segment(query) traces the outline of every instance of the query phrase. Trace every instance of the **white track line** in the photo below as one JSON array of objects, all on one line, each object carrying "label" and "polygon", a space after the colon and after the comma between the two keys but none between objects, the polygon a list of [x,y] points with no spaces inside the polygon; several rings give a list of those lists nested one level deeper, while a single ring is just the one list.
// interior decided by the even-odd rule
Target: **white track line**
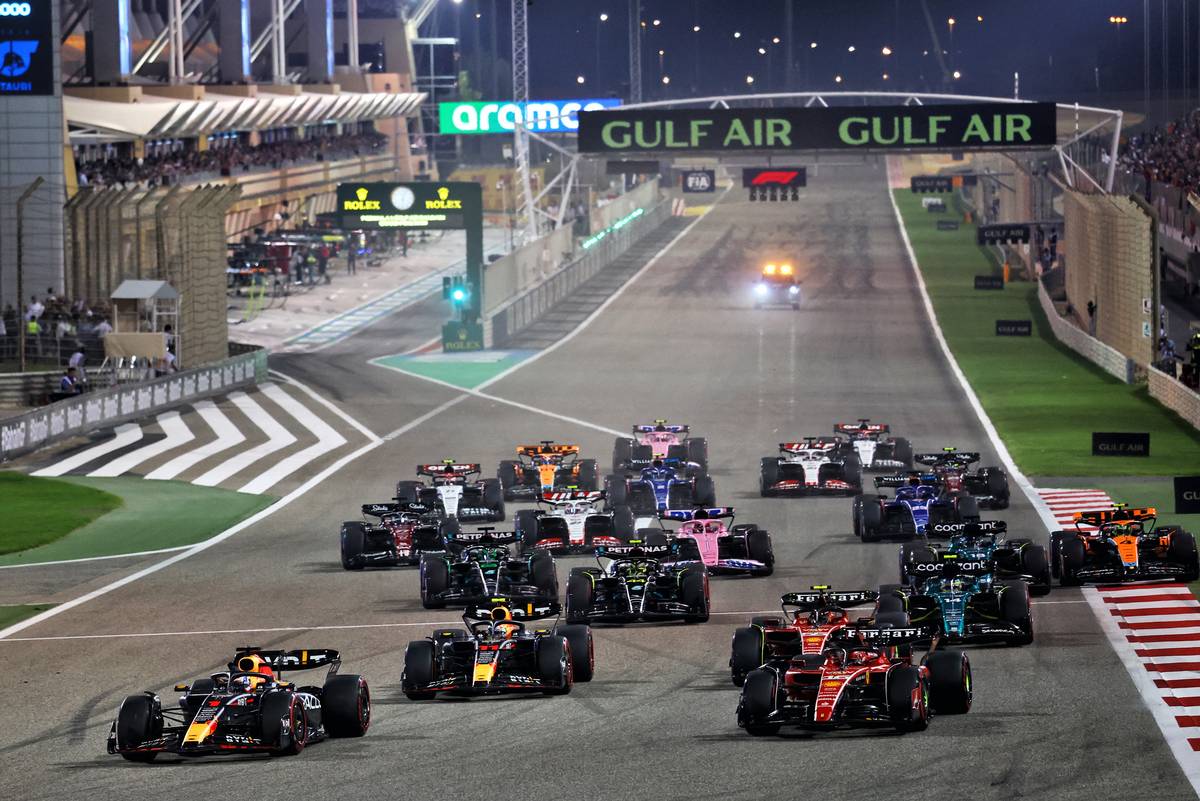
[{"label": "white track line", "polygon": [[246,437],[211,400],[204,400],[196,403],[194,407],[199,415],[213,432],[215,439],[199,447],[178,456],[146,475],[145,479],[156,480],[170,480],[204,459],[217,454],[245,441]]},{"label": "white track line", "polygon": [[267,383],[260,390],[317,437],[316,443],[284,459],[240,488],[239,493],[261,494],[303,466],[346,443],[346,439],[281,388],[278,384]]},{"label": "white track line", "polygon": [[136,424],[125,424],[115,428],[115,435],[112,439],[97,445],[40,470],[33,472],[33,476],[55,477],[64,475],[77,468],[87,464],[102,456],[133,444],[142,439],[143,434],[141,426]]},{"label": "white track line", "polygon": [[[1174,713],[1165,703],[1134,650],[1126,640],[1094,587],[1085,587],[1082,596],[1088,602],[1114,650],[1124,665],[1141,697],[1154,718],[1174,756],[1196,792],[1200,796],[1200,765],[1184,731],[1176,723]],[[1028,479],[1016,465],[950,349],[939,324],[900,211],[889,183],[888,196],[928,319],[946,362],[1009,474],[1028,499],[1048,530],[1052,531],[1060,529],[1059,522]]]},{"label": "white track line", "polygon": [[168,548],[144,551],[74,559],[45,561],[20,564],[0,565],[0,570],[10,569],[43,567],[77,563],[125,558],[135,558],[183,550],[189,547],[185,545]]},{"label": "white track line", "polygon": [[132,451],[105,464],[88,474],[89,477],[116,477],[124,474],[146,461],[193,440],[195,436],[177,410],[158,415],[156,420],[165,435],[163,439]]},{"label": "white track line", "polygon": [[191,482],[200,486],[214,486],[243,470],[255,462],[272,453],[287,447],[297,441],[295,436],[282,427],[279,423],[250,397],[242,392],[236,392],[229,395],[230,401],[248,418],[267,435],[268,440],[223,462]]},{"label": "white track line", "polygon": [[[370,440],[379,439],[377,435],[360,422],[335,405],[327,399],[305,384],[293,378],[275,370],[271,370],[270,373],[305,393],[316,402],[329,410],[361,433]],[[441,341],[439,337],[432,341]]]}]

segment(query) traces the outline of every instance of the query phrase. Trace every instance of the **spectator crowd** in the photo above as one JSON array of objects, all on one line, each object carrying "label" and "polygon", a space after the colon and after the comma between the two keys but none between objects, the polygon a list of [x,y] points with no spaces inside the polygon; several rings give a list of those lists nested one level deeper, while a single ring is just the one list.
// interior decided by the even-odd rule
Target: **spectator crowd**
[{"label": "spectator crowd", "polygon": [[321,137],[297,141],[285,140],[251,146],[238,139],[220,140],[206,151],[184,148],[160,151],[141,158],[123,155],[79,162],[76,167],[80,186],[120,186],[124,187],[169,185],[206,174],[228,176],[260,169],[279,169],[297,164],[372,155],[386,146],[387,138],[376,131],[346,135]]},{"label": "spectator crowd", "polygon": [[1122,146],[1119,156],[1119,164],[1127,174],[1145,180],[1145,192],[1155,181],[1187,191],[1196,191],[1200,186],[1200,109],[1196,109],[1184,117],[1131,137]]}]

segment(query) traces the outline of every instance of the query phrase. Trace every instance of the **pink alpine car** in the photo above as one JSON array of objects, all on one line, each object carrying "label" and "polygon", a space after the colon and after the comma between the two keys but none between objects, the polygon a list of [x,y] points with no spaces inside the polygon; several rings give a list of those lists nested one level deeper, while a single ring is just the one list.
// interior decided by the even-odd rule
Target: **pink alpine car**
[{"label": "pink alpine car", "polygon": [[708,457],[707,439],[700,437],[691,437],[689,425],[670,424],[664,419],[659,419],[648,425],[636,425],[632,427],[632,437],[617,438],[614,445],[613,474],[621,474],[649,467],[654,460],[678,459],[679,464],[692,466],[701,472],[707,471]]},{"label": "pink alpine car", "polygon": [[665,529],[660,535],[657,531],[643,533],[643,539],[650,545],[674,543],[677,547],[674,562],[702,562],[711,575],[732,574],[755,576],[769,576],[773,572],[774,558],[770,534],[753,524],[733,525],[734,511],[733,507],[715,507],[690,510],[666,510],[659,514],[660,525],[668,520],[683,523],[674,530]]}]

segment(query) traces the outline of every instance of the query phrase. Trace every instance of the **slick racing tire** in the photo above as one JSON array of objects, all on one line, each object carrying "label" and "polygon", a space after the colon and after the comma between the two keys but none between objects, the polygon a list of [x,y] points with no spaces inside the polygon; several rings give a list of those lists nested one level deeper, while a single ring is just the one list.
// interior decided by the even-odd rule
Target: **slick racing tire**
[{"label": "slick racing tire", "polygon": [[668,540],[666,534],[662,531],[655,529],[639,529],[637,533],[644,547],[662,547],[668,545]]},{"label": "slick racing tire", "polygon": [[[295,693],[286,691],[271,691],[262,696],[261,707],[262,733],[264,742],[275,745],[270,754],[274,756],[295,756],[302,752],[307,742],[307,731],[308,727],[307,712],[302,701]],[[285,718],[289,722],[285,733],[283,724]]]},{"label": "slick racing tire", "polygon": [[923,731],[927,728],[929,717],[929,686],[917,667],[906,665],[892,669],[887,676],[887,698],[890,717],[897,729],[903,732]]},{"label": "slick racing tire", "polygon": [[739,708],[739,721],[750,736],[768,736],[778,734],[781,728],[778,723],[762,723],[776,708],[776,675],[770,671],[755,669],[748,674],[742,687]]},{"label": "slick racing tire", "polygon": [[696,505],[703,506],[715,506],[716,502],[715,483],[711,476],[703,475],[695,478],[694,493],[694,498]]},{"label": "slick racing tire", "polygon": [[1171,536],[1167,556],[1170,561],[1188,568],[1187,574],[1177,579],[1181,582],[1192,582],[1200,578],[1200,564],[1197,560],[1197,548],[1193,535],[1183,530],[1176,530]]},{"label": "slick racing tire", "polygon": [[1009,487],[1007,477],[1000,467],[996,467],[985,468],[987,492],[993,499],[993,507],[998,509],[1007,508],[1009,504]]},{"label": "slick racing tire", "polygon": [[396,500],[400,503],[414,503],[418,501],[420,490],[424,485],[418,481],[406,481],[399,481],[396,486]]},{"label": "slick racing tire", "polygon": [[1029,587],[1024,581],[1016,580],[1001,582],[1000,610],[1002,619],[1020,628],[1024,636],[1008,641],[1014,645],[1024,645],[1033,642],[1033,627]]},{"label": "slick racing tire", "polygon": [[361,570],[364,566],[359,560],[365,550],[366,536],[366,526],[361,522],[349,521],[343,523],[340,532],[340,550],[342,567],[347,570]]},{"label": "slick racing tire", "polygon": [[770,534],[760,529],[754,529],[746,533],[747,556],[750,560],[763,562],[767,567],[753,571],[753,575],[765,577],[773,574],[774,558]]},{"label": "slick racing tire", "polygon": [[1048,555],[1052,577],[1056,579],[1060,578],[1060,560],[1061,544],[1064,539],[1074,536],[1073,532],[1059,530],[1051,532],[1049,538],[1049,551]]},{"label": "slick racing tire", "polygon": [[636,537],[636,519],[632,511],[628,506],[622,506],[614,507],[612,517],[612,528],[613,536],[621,540],[626,542],[630,539]]},{"label": "slick racing tire", "polygon": [[631,459],[634,440],[622,437],[615,440],[614,444],[612,470],[613,473],[620,473],[627,466]]},{"label": "slick racing tire", "polygon": [[899,585],[881,585],[879,592],[879,597],[877,601],[876,616],[884,614],[895,613],[907,614],[907,610],[904,598],[897,594],[894,590],[888,588],[897,587]]},{"label": "slick racing tire", "polygon": [[539,540],[539,527],[538,520],[540,515],[537,510],[527,509],[521,509],[516,512],[514,516],[515,523],[514,528],[519,537],[519,547],[522,552],[530,552]]},{"label": "slick racing tire", "polygon": [[699,502],[697,493],[699,478],[695,487],[684,484],[674,484],[668,487],[667,509],[691,509],[695,507],[705,505]]},{"label": "slick racing tire", "polygon": [[579,462],[579,468],[576,477],[576,483],[580,490],[593,491],[598,490],[598,467],[595,459],[584,459]]},{"label": "slick racing tire", "polygon": [[1059,569],[1061,586],[1079,586],[1082,582],[1078,579],[1076,572],[1083,567],[1085,560],[1085,549],[1082,540],[1077,536],[1070,536],[1062,539],[1059,548]]},{"label": "slick racing tire", "polygon": [[913,467],[913,450],[910,441],[905,438],[894,438],[893,457],[891,458],[904,464],[905,468],[910,469]]},{"label": "slick racing tire", "polygon": [[861,507],[861,539],[865,542],[875,542],[881,538],[880,530],[883,524],[883,513],[880,504],[873,499],[864,497]]},{"label": "slick racing tire", "polygon": [[924,544],[919,543],[904,543],[901,547],[899,565],[899,577],[901,585],[914,586],[928,578],[934,577],[940,574],[940,560],[936,551]]},{"label": "slick racing tire", "polygon": [[1033,577],[1034,581],[1029,587],[1030,593],[1035,596],[1042,596],[1048,594],[1051,590],[1052,581],[1050,564],[1043,546],[1030,544],[1023,547],[1020,552],[1020,563],[1022,573]]},{"label": "slick racing tire", "polygon": [[852,501],[852,519],[853,535],[857,538],[862,539],[862,510],[864,495],[856,495]]},{"label": "slick racing tire", "polygon": [[591,628],[587,625],[570,624],[556,627],[555,633],[567,640],[570,650],[573,682],[588,682],[592,680],[594,673],[594,642]]},{"label": "slick racing tire", "polygon": [[743,686],[748,675],[762,665],[765,659],[765,634],[761,627],[753,625],[735,630],[732,641],[730,664],[732,681],[735,686]]},{"label": "slick racing tire", "polygon": [[429,640],[417,640],[409,643],[406,649],[404,659],[404,669],[401,679],[401,689],[409,700],[424,700],[435,697],[436,692],[418,689],[429,685],[434,680],[436,672],[435,644]]},{"label": "slick racing tire", "polygon": [[[119,708],[116,727],[116,743],[118,749],[132,747],[143,742],[160,737],[163,729],[163,719],[159,703],[149,695],[127,696]],[[121,756],[126,760],[134,762],[149,762],[155,760],[156,752],[121,752]]]},{"label": "slick racing tire", "polygon": [[959,493],[955,505],[955,510],[956,522],[975,522],[979,520],[980,516],[978,502],[973,496],[965,493]]},{"label": "slick racing tire", "polygon": [[369,728],[371,717],[370,693],[368,684],[362,676],[351,674],[341,674],[331,677],[324,685],[321,700],[322,720],[326,731],[331,738],[347,738],[364,736]]},{"label": "slick racing tire", "polygon": [[455,542],[461,533],[461,522],[456,518],[443,518],[438,522],[439,531],[442,537],[447,544]]},{"label": "slick racing tire", "polygon": [[530,574],[532,582],[545,599],[552,601],[557,601],[558,595],[558,581],[555,566],[555,560],[549,553],[543,551],[534,553],[530,559]]},{"label": "slick racing tire", "polygon": [[420,565],[420,589],[423,608],[430,609],[444,608],[446,603],[438,597],[449,588],[450,580],[450,570],[446,559],[439,556],[433,556],[426,558],[422,558]]},{"label": "slick racing tire", "polygon": [[701,470],[707,471],[708,467],[708,444],[706,438],[690,438],[686,440],[687,452],[687,460],[700,465]]},{"label": "slick racing tire", "polygon": [[514,500],[513,489],[520,484],[517,463],[511,460],[500,461],[497,473],[500,482],[503,488],[504,500]]},{"label": "slick racing tire", "polygon": [[973,694],[969,659],[964,652],[956,650],[939,650],[928,653],[923,662],[930,672],[930,685],[931,705],[934,712],[938,714],[964,714],[970,710]]},{"label": "slick racing tire", "polygon": [[483,506],[492,511],[492,521],[503,521],[506,517],[504,491],[500,481],[496,479],[485,479],[481,482]]},{"label": "slick racing tire", "polygon": [[539,637],[536,644],[538,669],[541,679],[546,685],[543,691],[546,695],[562,695],[570,692],[572,683],[572,665],[570,647],[565,637],[559,635]]},{"label": "slick racing tire", "polygon": [[569,577],[566,595],[566,618],[569,623],[582,623],[588,620],[587,612],[592,608],[594,597],[594,588],[592,579],[587,575],[573,572]]},{"label": "slick racing tire", "polygon": [[611,510],[621,506],[628,506],[628,485],[625,479],[619,475],[614,474],[607,477],[605,482],[606,490],[606,502],[607,508]]},{"label": "slick racing tire", "polygon": [[880,629],[907,628],[910,624],[909,617],[906,612],[889,611],[876,614],[875,621],[875,626]]},{"label": "slick racing tire", "polygon": [[706,571],[703,567],[687,568],[683,574],[680,587],[680,601],[695,611],[684,618],[687,623],[704,623],[708,621],[710,616],[710,603]]},{"label": "slick racing tire", "polygon": [[851,491],[857,493],[862,492],[862,465],[859,458],[856,454],[847,457],[843,463],[842,472],[844,481],[851,485]]},{"label": "slick racing tire", "polygon": [[779,480],[779,462],[778,457],[764,457],[761,459],[760,472],[760,494],[764,497],[771,497],[774,493],[770,488],[774,486]]}]

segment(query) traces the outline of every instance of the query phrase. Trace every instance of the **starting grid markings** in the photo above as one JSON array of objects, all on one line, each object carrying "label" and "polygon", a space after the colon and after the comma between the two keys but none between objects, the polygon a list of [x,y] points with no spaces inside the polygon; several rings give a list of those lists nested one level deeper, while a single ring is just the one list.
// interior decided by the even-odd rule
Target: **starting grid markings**
[{"label": "starting grid markings", "polygon": [[[1101,624],[1120,656],[1135,663],[1134,669],[1144,671],[1142,676],[1134,676],[1135,683],[1154,712],[1154,704],[1164,705],[1168,714],[1155,714],[1170,743],[1182,739],[1189,751],[1200,752],[1200,602],[1187,585],[1173,582],[1091,586],[1083,591],[1101,619]],[[1110,508],[1114,503],[1107,493],[1097,490],[1038,490],[1062,529],[1073,528],[1072,516],[1076,512]]]}]

